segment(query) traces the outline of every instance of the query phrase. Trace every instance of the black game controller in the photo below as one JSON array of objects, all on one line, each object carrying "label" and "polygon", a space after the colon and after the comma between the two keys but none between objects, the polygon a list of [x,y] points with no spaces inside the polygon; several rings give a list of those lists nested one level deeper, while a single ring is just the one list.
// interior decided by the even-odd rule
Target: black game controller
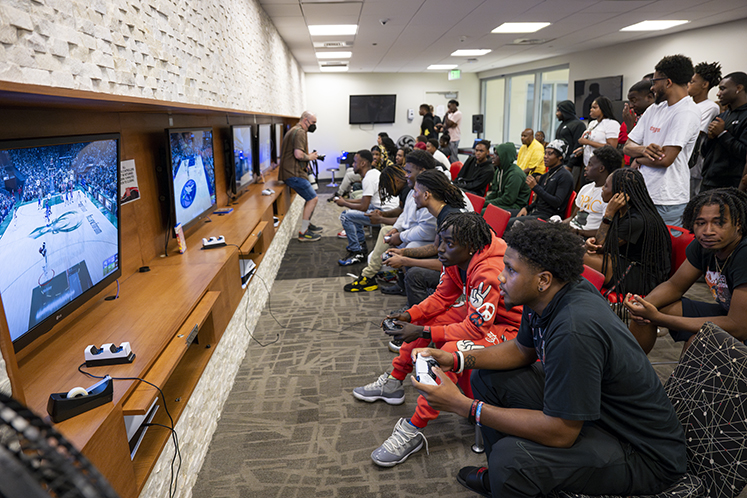
[{"label": "black game controller", "polygon": [[383,321],[382,325],[382,329],[386,332],[400,331],[404,329],[403,328],[402,326],[396,324],[394,319],[388,318]]},{"label": "black game controller", "polygon": [[382,262],[385,262],[393,256],[393,254],[388,252],[384,252],[386,253],[382,254]]}]

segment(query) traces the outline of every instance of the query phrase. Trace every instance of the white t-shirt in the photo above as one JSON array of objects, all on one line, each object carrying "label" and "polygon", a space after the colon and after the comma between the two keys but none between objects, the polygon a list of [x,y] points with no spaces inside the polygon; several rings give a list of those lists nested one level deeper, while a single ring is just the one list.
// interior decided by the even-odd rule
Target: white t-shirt
[{"label": "white t-shirt", "polygon": [[381,199],[378,192],[379,188],[380,171],[376,170],[375,168],[371,168],[362,179],[362,193],[361,197],[370,196],[371,198],[369,206],[369,210],[373,209],[388,210],[393,209],[399,206],[399,197],[397,196],[391,197],[387,202],[382,205]]},{"label": "white t-shirt", "polygon": [[602,199],[602,194],[603,186],[597,187],[593,182],[585,185],[581,188],[576,198],[575,203],[579,209],[576,215],[570,222],[570,227],[581,230],[597,230],[601,224],[607,205]]},{"label": "white t-shirt", "polygon": [[445,131],[450,137],[450,142],[459,141],[461,137],[461,129],[462,113],[458,109],[455,113],[447,113],[446,117],[450,120],[454,122],[457,126],[446,129],[445,127]]},{"label": "white t-shirt", "polygon": [[[448,172],[450,171],[450,167],[451,165],[448,160],[448,159],[445,154],[438,150],[437,149],[433,155],[434,159],[439,163],[446,169],[444,170]],[[449,172],[449,180],[450,179],[451,180],[450,176],[451,176]]]},{"label": "white t-shirt", "polygon": [[[612,119],[606,118],[601,121],[592,120],[587,124],[587,129],[590,133],[589,139],[596,142],[605,144],[607,139],[615,138],[616,140],[619,136],[620,128],[620,124]],[[590,145],[584,145],[583,157],[584,165],[587,165],[591,157],[593,152],[597,148]]]},{"label": "white t-shirt", "polygon": [[684,204],[689,201],[690,177],[688,162],[700,129],[701,114],[691,97],[686,96],[671,107],[666,101],[649,106],[629,135],[629,140],[643,146],[647,146],[652,143],[660,145],[661,147],[674,146],[682,148],[673,163],[667,168],[641,166],[640,170],[645,180],[648,191],[655,205],[675,205]]}]

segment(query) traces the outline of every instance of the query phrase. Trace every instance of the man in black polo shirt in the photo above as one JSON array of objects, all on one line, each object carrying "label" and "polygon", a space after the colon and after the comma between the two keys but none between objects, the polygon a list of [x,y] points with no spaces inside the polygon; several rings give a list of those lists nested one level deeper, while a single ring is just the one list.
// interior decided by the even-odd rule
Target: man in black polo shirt
[{"label": "man in black polo shirt", "polygon": [[475,369],[471,383],[476,400],[469,399],[436,367],[440,386],[431,386],[412,381],[434,409],[450,411],[469,418],[482,426],[489,468],[464,467],[456,479],[469,489],[484,496],[509,497],[547,496],[551,491],[560,490],[591,495],[650,495],[666,489],[686,472],[686,447],[683,429],[655,371],[634,338],[597,290],[580,276],[583,270],[583,249],[578,238],[566,225],[533,221],[518,225],[504,236],[508,248],[504,257],[505,269],[498,279],[506,308],[523,305],[522,322],[515,340],[480,350],[452,354],[433,349],[414,349],[412,355],[425,352],[437,360],[443,370]]}]

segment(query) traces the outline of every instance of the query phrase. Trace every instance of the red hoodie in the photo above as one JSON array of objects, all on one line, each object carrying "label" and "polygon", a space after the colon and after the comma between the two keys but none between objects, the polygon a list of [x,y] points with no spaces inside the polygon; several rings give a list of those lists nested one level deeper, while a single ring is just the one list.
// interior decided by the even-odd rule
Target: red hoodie
[{"label": "red hoodie", "polygon": [[[414,306],[408,310],[412,322],[423,322],[446,312],[451,307],[456,308],[468,306],[462,321],[445,325],[436,325],[431,327],[431,335],[434,342],[448,342],[469,339],[475,341],[485,339],[492,344],[502,342],[502,336],[507,340],[514,338],[518,330],[522,314],[522,307],[515,307],[510,310],[506,310],[500,293],[498,277],[504,268],[503,258],[507,245],[502,239],[493,235],[491,244],[473,256],[467,270],[467,284],[463,283],[457,265],[443,268],[441,280],[435,292],[419,304]],[[467,296],[467,303],[460,301],[462,295]]]}]

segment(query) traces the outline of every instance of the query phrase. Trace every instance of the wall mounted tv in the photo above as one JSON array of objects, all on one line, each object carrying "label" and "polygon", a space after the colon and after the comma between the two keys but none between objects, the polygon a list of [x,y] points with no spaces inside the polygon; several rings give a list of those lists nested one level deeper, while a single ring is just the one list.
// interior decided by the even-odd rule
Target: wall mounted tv
[{"label": "wall mounted tv", "polygon": [[350,95],[349,118],[349,124],[364,124],[395,123],[396,95]]},{"label": "wall mounted tv", "polygon": [[281,158],[282,150],[282,141],[284,133],[284,125],[281,123],[276,123],[274,126],[274,141],[275,159],[278,164]]},{"label": "wall mounted tv", "polygon": [[254,151],[254,130],[252,125],[235,125],[231,127],[230,156],[226,162],[227,180],[228,187],[233,195],[237,195],[255,180]]},{"label": "wall mounted tv", "polygon": [[260,124],[258,127],[258,142],[259,164],[259,172],[263,174],[272,168],[272,124]]},{"label": "wall mounted tv", "polygon": [[120,134],[107,134],[0,142],[0,174],[7,179],[13,179],[11,188],[0,188],[0,293],[14,349],[18,351],[52,329],[54,325],[121,276],[120,262],[121,258],[119,205]]},{"label": "wall mounted tv", "polygon": [[169,167],[168,172],[171,202],[171,217],[173,225],[181,224],[183,229],[187,229],[212,211],[216,204],[216,189],[213,144],[213,134],[211,128],[195,128],[191,129],[167,129]]}]

